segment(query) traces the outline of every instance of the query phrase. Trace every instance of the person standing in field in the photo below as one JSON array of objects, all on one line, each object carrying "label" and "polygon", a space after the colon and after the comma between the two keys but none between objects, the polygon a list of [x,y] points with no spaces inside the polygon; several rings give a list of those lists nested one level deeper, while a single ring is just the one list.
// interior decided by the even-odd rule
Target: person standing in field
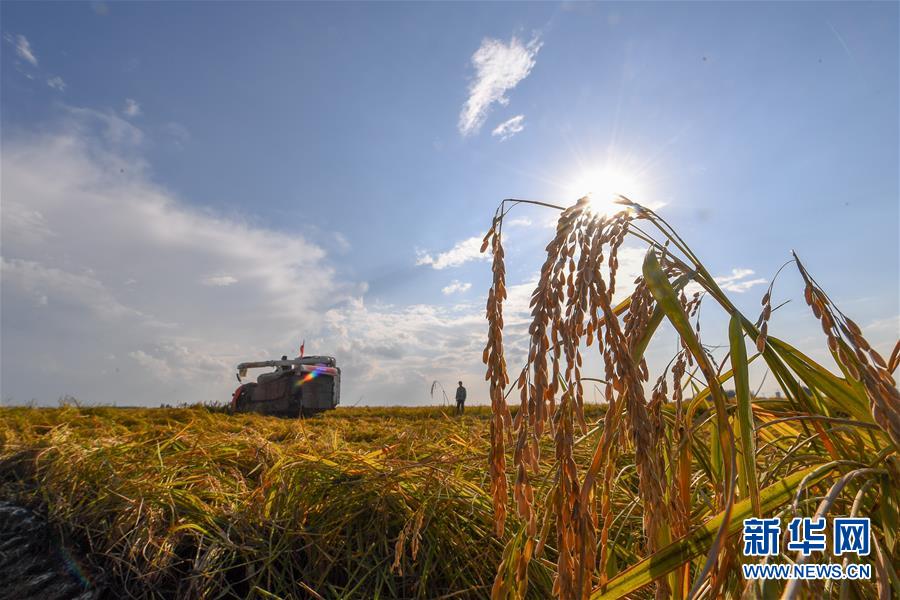
[{"label": "person standing in field", "polygon": [[456,401],[456,414],[459,415],[463,414],[464,410],[464,405],[466,398],[467,393],[463,385],[462,381],[458,381],[458,386],[455,397]]}]

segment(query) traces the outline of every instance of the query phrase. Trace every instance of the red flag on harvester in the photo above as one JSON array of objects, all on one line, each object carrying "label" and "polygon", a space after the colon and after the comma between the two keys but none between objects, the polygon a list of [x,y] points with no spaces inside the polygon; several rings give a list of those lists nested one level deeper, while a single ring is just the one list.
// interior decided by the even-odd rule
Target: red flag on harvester
[{"label": "red flag on harvester", "polygon": [[301,342],[299,357],[302,358],[304,354],[305,340],[305,338],[302,343]]}]

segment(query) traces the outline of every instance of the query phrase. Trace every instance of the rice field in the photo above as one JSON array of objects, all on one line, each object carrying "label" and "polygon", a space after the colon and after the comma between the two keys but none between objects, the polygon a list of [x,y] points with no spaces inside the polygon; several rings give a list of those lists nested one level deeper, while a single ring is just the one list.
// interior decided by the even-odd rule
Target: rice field
[{"label": "rice field", "polygon": [[[900,589],[896,565],[900,564],[900,396],[893,375],[900,363],[900,344],[884,359],[795,256],[808,307],[822,327],[822,343],[835,361],[827,368],[769,330],[775,281],[762,297],[758,316],[741,314],[685,242],[655,213],[622,197],[623,211],[611,216],[592,212],[588,198],[558,210],[561,214],[533,297],[527,364],[507,365],[504,350],[505,261],[502,242],[503,218],[519,201],[503,201],[483,242],[493,257],[484,354],[492,404],[454,418],[451,408],[340,409],[309,420],[284,420],[208,409],[0,408],[0,497],[37,509],[62,533],[83,576],[118,597],[143,598],[662,598],[892,598]],[[752,517],[778,518],[783,528],[793,517],[869,517],[872,552],[857,559],[872,568],[869,580],[763,581],[743,579],[740,565],[761,560],[742,554],[742,521]],[[627,238],[646,244],[643,271],[626,300],[614,302],[618,248]],[[728,315],[728,352],[716,358],[701,341],[700,304]],[[680,336],[679,350],[661,373],[650,373],[643,355],[666,320]],[[780,398],[758,398],[750,391],[749,364],[762,361],[780,389]],[[847,562],[828,553],[809,558],[782,545],[768,563]],[[583,386],[589,381],[603,385],[603,404],[587,403]],[[603,373],[581,373],[586,352],[600,353]]]},{"label": "rice field", "polygon": [[[53,409],[9,408],[0,410],[1,495],[44,512],[72,544],[85,577],[115,590],[114,597],[398,598],[487,597],[509,536],[495,538],[486,464],[489,420],[486,408],[470,408],[463,418],[452,417],[452,408],[339,409],[310,420],[286,420],[256,415],[231,415],[201,407],[186,409],[65,408]],[[536,562],[529,597],[546,597],[552,586],[552,562]]]}]

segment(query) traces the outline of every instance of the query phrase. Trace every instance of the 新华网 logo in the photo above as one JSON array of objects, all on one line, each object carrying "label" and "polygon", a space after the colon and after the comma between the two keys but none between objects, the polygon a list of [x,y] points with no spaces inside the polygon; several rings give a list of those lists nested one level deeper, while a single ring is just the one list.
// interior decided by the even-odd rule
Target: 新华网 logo
[{"label": "\u65b0\u534e\u7f51 logo", "polygon": [[[742,564],[742,568],[745,579],[871,579],[871,564],[850,563],[845,559],[842,563],[809,563],[799,560],[795,563]],[[837,557],[851,555],[862,557],[870,555],[870,518],[848,517],[834,517],[832,524],[831,554]],[[743,555],[750,557],[772,557],[781,554],[781,522],[779,518],[751,518],[743,520]],[[826,518],[795,517],[788,524],[787,551],[796,552],[804,559],[817,552],[824,553],[828,548]]]}]

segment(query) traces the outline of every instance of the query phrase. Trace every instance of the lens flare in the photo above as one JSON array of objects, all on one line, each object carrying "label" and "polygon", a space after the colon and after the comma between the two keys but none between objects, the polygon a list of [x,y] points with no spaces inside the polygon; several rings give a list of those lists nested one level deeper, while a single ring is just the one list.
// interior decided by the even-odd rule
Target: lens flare
[{"label": "lens flare", "polygon": [[630,199],[636,199],[642,197],[642,191],[639,180],[629,172],[623,169],[612,166],[607,166],[602,168],[587,171],[577,178],[570,187],[572,191],[580,196],[589,196],[591,200],[591,209],[598,214],[611,215],[624,209],[623,205],[615,203],[620,194]]},{"label": "lens flare", "polygon": [[60,547],[59,552],[61,556],[64,568],[79,581],[83,590],[90,590],[96,587],[88,576],[86,572],[82,567],[80,562],[64,547]]},{"label": "lens flare", "polygon": [[316,366],[314,370],[309,372],[303,377],[295,382],[295,386],[298,387],[316,378],[325,371],[323,366]]}]

